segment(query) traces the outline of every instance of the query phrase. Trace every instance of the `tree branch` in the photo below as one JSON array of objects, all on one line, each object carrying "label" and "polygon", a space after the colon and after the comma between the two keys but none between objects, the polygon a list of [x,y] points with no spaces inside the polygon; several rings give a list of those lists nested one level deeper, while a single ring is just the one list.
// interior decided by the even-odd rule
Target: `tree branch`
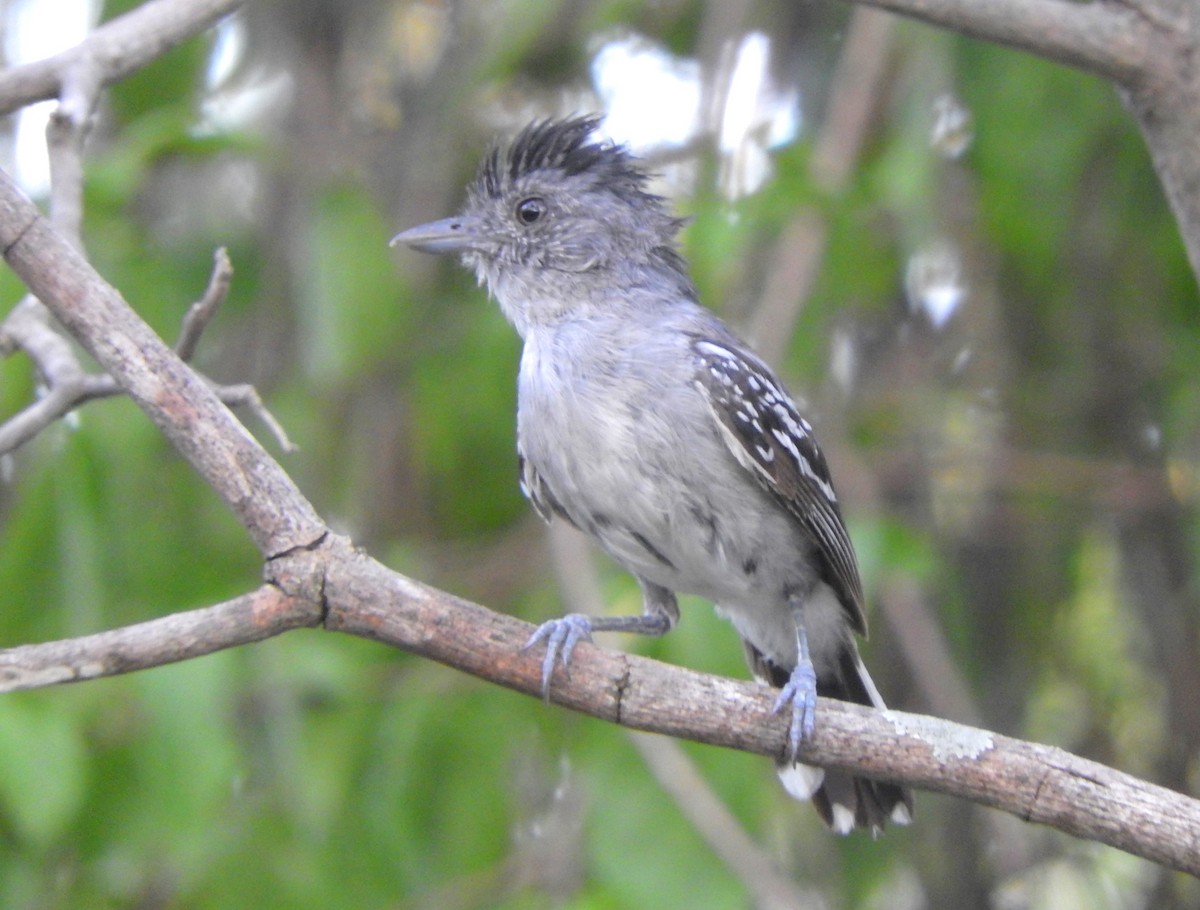
[{"label": "tree branch", "polygon": [[1200,134],[1200,73],[1196,63],[1200,46],[1200,19],[1191,0],[1093,0],[1083,3],[1060,0],[848,0],[857,3],[884,9],[981,39],[997,42],[1108,78],[1115,84],[1140,127],[1184,241],[1193,273],[1200,282],[1200,170],[1194,150],[1195,137]]},{"label": "tree branch", "polygon": [[324,532],[322,521],[288,476],[227,409],[207,382],[186,366],[63,236],[56,231],[6,173],[0,171],[0,249],[9,265],[61,323],[140,406],[236,514],[266,557],[313,544]]},{"label": "tree branch", "polygon": [[[395,573],[332,533],[315,546],[268,561],[271,586],[220,605],[85,638],[0,651],[0,679],[8,688],[41,686],[155,666],[325,621],[325,628],[385,643],[535,697],[541,697],[541,655],[522,648],[533,627]],[[1200,802],[1064,751],[927,716],[872,709],[821,698],[816,733],[801,750],[802,759],[969,799],[1075,836],[1104,843],[1181,871],[1200,876]],[[569,673],[557,672],[549,696],[553,703],[621,726],[774,757],[786,749],[787,719],[773,713],[773,693],[765,686],[718,677],[583,643],[576,650]]]},{"label": "tree branch", "polygon": [[1136,83],[1161,62],[1154,55],[1162,34],[1161,20],[1157,21],[1130,6],[1099,0],[1083,4],[1062,0],[870,0],[852,0],[857,3],[887,10],[974,37],[1010,46],[1097,74],[1126,85]]},{"label": "tree branch", "polygon": [[[60,234],[82,252],[83,189],[83,146],[102,86],[124,74],[120,67],[136,59],[138,67],[212,24],[218,11],[237,4],[167,0],[155,0],[100,28],[74,48],[31,67],[52,73],[61,100],[46,128],[51,177],[50,220]],[[122,392],[111,376],[87,374],[64,338],[50,325],[41,303],[33,296],[26,298],[0,325],[0,356],[24,349],[36,364],[46,388],[44,395],[0,426],[0,454],[9,453],[85,402]],[[187,313],[177,347],[185,363],[191,359],[203,331],[227,295],[233,269],[223,248],[219,249],[207,292]],[[260,419],[286,452],[296,448],[251,385],[213,386],[219,398],[228,405],[245,407]],[[17,79],[26,68],[0,72],[0,95],[7,80]]]},{"label": "tree branch", "polygon": [[8,113],[36,101],[62,97],[71,119],[81,122],[89,116],[98,90],[131,74],[177,45],[208,28],[241,5],[241,0],[151,0],[131,11],[100,26],[78,45],[46,59],[0,72],[0,114]]},{"label": "tree branch", "polygon": [[172,614],[146,622],[77,638],[0,650],[0,692],[38,688],[61,683],[83,681],[173,663],[274,636],[294,628],[319,625],[321,618],[320,604],[287,595],[274,586],[264,585],[255,591],[211,607]]}]

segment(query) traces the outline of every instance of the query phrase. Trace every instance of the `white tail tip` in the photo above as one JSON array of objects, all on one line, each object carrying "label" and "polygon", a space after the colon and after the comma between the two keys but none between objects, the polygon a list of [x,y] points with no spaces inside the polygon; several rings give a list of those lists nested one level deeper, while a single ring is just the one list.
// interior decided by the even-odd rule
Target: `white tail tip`
[{"label": "white tail tip", "polygon": [[799,763],[779,766],[778,775],[785,790],[794,798],[800,801],[806,801],[812,798],[823,782],[825,774],[824,769]]}]

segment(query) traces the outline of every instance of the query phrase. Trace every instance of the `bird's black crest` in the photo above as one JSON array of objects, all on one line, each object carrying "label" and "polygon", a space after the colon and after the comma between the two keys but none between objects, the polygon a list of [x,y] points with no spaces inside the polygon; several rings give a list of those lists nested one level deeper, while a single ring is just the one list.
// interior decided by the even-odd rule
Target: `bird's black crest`
[{"label": "bird's black crest", "polygon": [[540,170],[558,170],[568,175],[591,173],[619,194],[641,193],[648,177],[637,165],[636,160],[623,146],[591,140],[592,135],[603,118],[598,115],[586,115],[562,120],[544,120],[531,123],[506,147],[497,146],[485,158],[476,179],[476,188],[491,198],[501,197],[507,187],[524,175]]}]

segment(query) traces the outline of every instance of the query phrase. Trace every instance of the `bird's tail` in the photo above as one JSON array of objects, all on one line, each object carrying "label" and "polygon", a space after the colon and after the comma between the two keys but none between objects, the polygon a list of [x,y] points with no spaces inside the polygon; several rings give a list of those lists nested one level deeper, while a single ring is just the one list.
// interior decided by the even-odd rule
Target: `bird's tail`
[{"label": "bird's tail", "polygon": [[[913,814],[913,798],[910,790],[897,784],[860,777],[839,769],[826,769],[797,762],[780,761],[777,766],[780,780],[789,794],[799,800],[811,800],[821,818],[837,834],[847,834],[857,828],[868,829],[877,836],[889,822],[906,826],[911,822]],[[844,651],[838,675],[822,674],[817,681],[818,695],[882,709],[886,706],[855,649],[851,647]],[[746,643],[747,658],[753,673],[762,682],[781,689],[788,682],[789,674],[765,658],[750,644]]]}]

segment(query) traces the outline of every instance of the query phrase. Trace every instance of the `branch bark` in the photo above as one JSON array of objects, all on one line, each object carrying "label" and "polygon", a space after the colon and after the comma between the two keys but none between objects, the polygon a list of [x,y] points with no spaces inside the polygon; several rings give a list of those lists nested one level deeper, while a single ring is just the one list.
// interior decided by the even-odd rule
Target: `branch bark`
[{"label": "branch bark", "polygon": [[1072,3],[1065,0],[989,0],[982,2],[967,0],[852,0],[857,3],[883,9],[956,31],[964,35],[1010,46],[1103,76],[1120,84],[1132,84],[1159,63],[1153,56],[1153,50],[1160,37],[1161,25],[1130,5],[1113,2]]},{"label": "branch bark", "polygon": [[72,639],[16,647],[0,651],[0,693],[117,675],[194,658],[231,647],[272,637],[292,628],[318,626],[322,618],[319,604],[286,594],[273,585],[267,585],[235,599],[201,609],[171,614],[142,623]]},{"label": "branch bark", "polygon": [[324,525],[289,477],[226,407],[207,382],[195,373],[141,320],[120,294],[99,276],[79,251],[52,227],[6,173],[0,172],[0,247],[6,261],[51,312],[149,416],[235,513],[266,557],[314,544],[324,534]]},{"label": "branch bark", "polygon": [[[166,663],[324,621],[325,628],[388,644],[537,698],[541,695],[540,654],[522,649],[534,627],[395,573],[332,533],[313,546],[268,561],[269,587],[218,606],[99,635],[0,652],[0,689],[36,687]],[[1060,750],[927,716],[876,710],[821,698],[816,733],[800,753],[805,760],[961,797],[1200,876],[1200,801]],[[773,713],[772,691],[757,684],[717,677],[582,643],[576,651],[569,674],[559,672],[552,683],[550,702],[625,727],[771,756],[784,754],[788,721]],[[179,645],[198,631],[214,635],[215,647]]]}]

